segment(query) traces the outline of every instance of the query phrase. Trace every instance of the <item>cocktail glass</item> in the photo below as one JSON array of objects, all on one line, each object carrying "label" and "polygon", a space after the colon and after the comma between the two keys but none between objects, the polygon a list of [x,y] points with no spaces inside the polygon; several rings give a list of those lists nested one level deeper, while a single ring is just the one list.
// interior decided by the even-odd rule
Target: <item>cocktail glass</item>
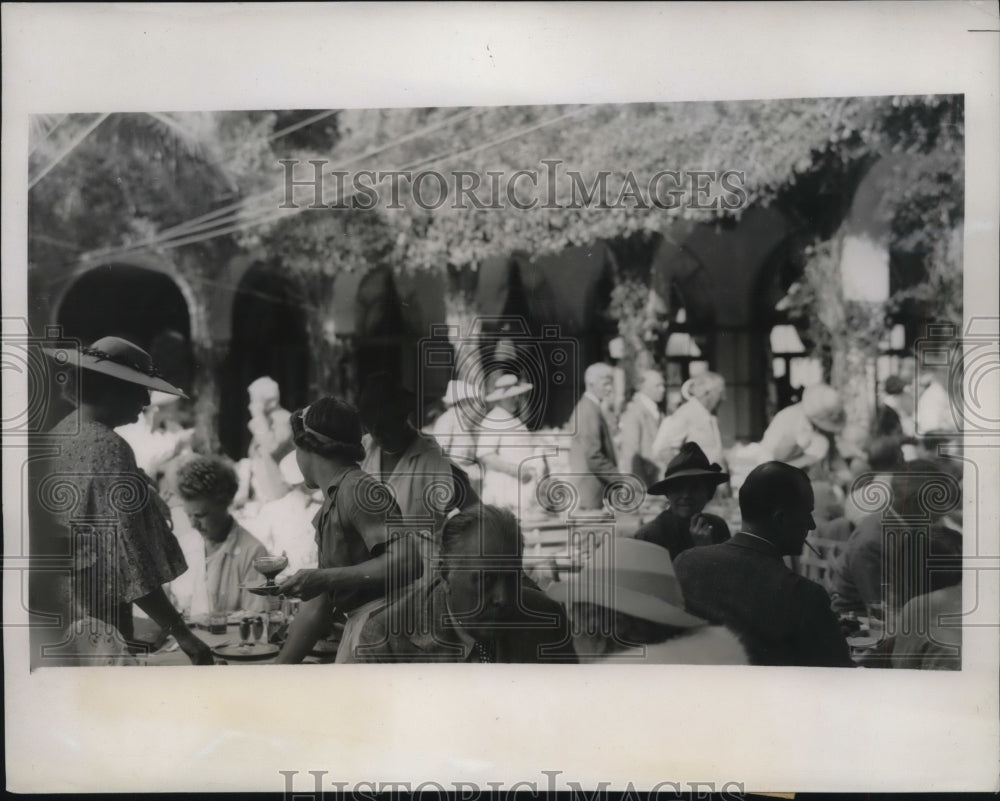
[{"label": "cocktail glass", "polygon": [[254,568],[266,578],[266,586],[271,587],[276,586],[274,578],[288,566],[288,560],[286,556],[262,556],[256,557],[253,561]]}]

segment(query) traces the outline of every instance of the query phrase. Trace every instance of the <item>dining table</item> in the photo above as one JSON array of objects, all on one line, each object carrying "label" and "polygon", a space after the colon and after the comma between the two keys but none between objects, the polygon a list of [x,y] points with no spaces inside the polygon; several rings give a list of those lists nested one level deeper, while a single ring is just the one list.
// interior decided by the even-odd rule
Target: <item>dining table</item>
[{"label": "dining table", "polygon": [[[238,622],[234,621],[227,624],[225,632],[214,633],[201,623],[189,623],[197,637],[212,649],[215,665],[262,665],[275,664],[279,651],[256,644],[249,646],[240,647],[241,639]],[[147,654],[140,654],[135,657],[140,665],[154,667],[191,665],[190,659],[179,647],[174,638],[170,636],[160,648]],[[326,664],[334,661],[336,654],[336,643],[323,640],[316,644],[311,653],[303,659],[303,664]]]}]

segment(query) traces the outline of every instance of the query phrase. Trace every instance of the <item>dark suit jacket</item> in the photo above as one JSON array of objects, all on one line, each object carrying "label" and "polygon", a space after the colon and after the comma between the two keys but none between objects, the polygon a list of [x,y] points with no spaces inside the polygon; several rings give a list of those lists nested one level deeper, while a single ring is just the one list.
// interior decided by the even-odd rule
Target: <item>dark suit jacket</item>
[{"label": "dark suit jacket", "polygon": [[[361,631],[357,657],[363,662],[461,662],[466,661],[460,639],[454,628],[443,623],[447,618],[444,583],[438,580],[431,583],[418,582],[410,591],[396,602],[373,613]],[[499,628],[496,633],[493,648],[496,663],[573,663],[578,662],[570,635],[566,614],[562,606],[538,590],[522,584],[520,609],[511,627]]]},{"label": "dark suit jacket", "polygon": [[738,634],[746,647],[752,664],[842,667],[853,666],[848,647],[830,606],[830,598],[821,586],[789,570],[777,550],[767,543],[737,532],[729,541],[722,544],[690,549],[679,555],[674,565],[689,612],[714,622],[726,625]]},{"label": "dark suit jacket", "polygon": [[614,444],[609,426],[600,407],[585,395],[579,400],[575,411],[576,431],[572,438],[569,456],[569,463],[573,483],[579,495],[578,509],[597,509],[602,507],[605,485],[611,482],[614,476],[619,475]]}]

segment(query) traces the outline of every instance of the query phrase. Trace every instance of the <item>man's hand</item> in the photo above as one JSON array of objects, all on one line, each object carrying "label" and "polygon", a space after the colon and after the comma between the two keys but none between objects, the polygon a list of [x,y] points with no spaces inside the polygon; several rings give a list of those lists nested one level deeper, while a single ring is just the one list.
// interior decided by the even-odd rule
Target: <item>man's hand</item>
[{"label": "man's hand", "polygon": [[328,590],[328,581],[323,571],[316,569],[300,569],[290,578],[279,585],[281,595],[301,598],[303,601],[308,601]]}]

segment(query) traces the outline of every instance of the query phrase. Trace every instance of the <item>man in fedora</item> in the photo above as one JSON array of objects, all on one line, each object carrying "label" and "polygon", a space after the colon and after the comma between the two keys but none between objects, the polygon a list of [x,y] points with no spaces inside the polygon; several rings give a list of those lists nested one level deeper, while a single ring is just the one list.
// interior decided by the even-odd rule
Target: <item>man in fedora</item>
[{"label": "man in fedora", "polygon": [[666,548],[674,560],[682,552],[697,545],[711,545],[727,541],[731,535],[726,523],[721,517],[703,512],[718,485],[727,482],[729,477],[718,464],[710,463],[701,448],[695,442],[686,442],[669,464],[662,480],[651,485],[646,492],[652,495],[665,495],[670,503],[668,508],[636,532],[635,538]]},{"label": "man in fedora", "polygon": [[582,663],[613,662],[656,664],[748,664],[748,655],[736,635],[722,626],[714,625],[685,611],[683,598],[669,554],[665,550],[650,543],[627,538],[612,538],[595,550],[584,569],[549,587],[548,596],[568,606],[575,652]]},{"label": "man in fedora", "polygon": [[577,509],[582,511],[603,509],[605,487],[620,477],[612,432],[603,409],[614,390],[613,369],[605,363],[594,363],[587,368],[584,376],[585,390],[574,411],[576,428],[571,441],[569,460],[572,482],[577,489],[578,497]]},{"label": "man in fedora", "polygon": [[746,646],[752,664],[767,665],[853,667],[848,647],[824,588],[787,568],[782,557],[800,555],[808,532],[815,527],[812,513],[814,504],[813,491],[807,475],[802,470],[774,460],[757,467],[747,476],[738,493],[744,529],[722,544],[690,549],[679,555],[673,563],[689,612],[734,630]]}]

